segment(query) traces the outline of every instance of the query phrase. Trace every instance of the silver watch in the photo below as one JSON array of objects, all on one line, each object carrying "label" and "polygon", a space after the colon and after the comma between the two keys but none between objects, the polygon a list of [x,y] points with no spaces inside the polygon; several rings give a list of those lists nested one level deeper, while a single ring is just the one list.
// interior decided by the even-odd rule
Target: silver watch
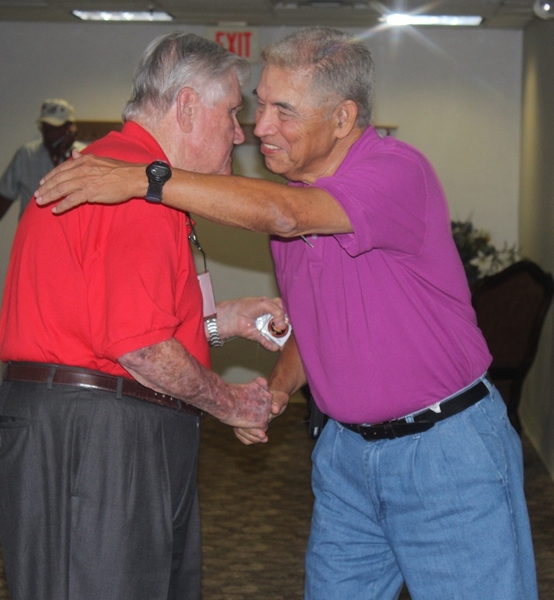
[{"label": "silver watch", "polygon": [[222,341],[218,330],[216,316],[205,319],[205,321],[208,332],[208,342],[211,347],[219,347],[223,346],[224,342]]}]

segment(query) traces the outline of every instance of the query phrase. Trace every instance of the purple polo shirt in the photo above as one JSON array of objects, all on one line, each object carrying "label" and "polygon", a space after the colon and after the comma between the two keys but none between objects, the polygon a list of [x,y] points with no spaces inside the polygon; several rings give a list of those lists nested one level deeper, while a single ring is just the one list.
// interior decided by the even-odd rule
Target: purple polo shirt
[{"label": "purple polo shirt", "polygon": [[455,393],[483,375],[492,360],[485,342],[477,326],[464,271],[452,238],[447,204],[439,181],[431,165],[422,154],[410,146],[391,137],[382,139],[371,126],[354,145],[334,175],[317,180],[314,185],[325,190],[337,200],[349,216],[354,232],[350,234],[308,236],[310,245],[301,239],[272,238],[271,244],[279,287],[293,326],[312,394],[323,412],[340,421],[354,423],[374,423],[402,416],[426,407]]}]

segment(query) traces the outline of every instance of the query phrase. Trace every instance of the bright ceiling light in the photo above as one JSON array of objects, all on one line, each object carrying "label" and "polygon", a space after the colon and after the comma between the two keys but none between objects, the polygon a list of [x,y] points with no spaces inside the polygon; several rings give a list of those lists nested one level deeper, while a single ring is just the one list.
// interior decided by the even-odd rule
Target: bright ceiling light
[{"label": "bright ceiling light", "polygon": [[73,10],[72,14],[82,20],[99,21],[115,21],[122,22],[147,21],[151,22],[156,21],[169,21],[174,20],[172,16],[166,12],[154,11],[93,11]]},{"label": "bright ceiling light", "polygon": [[397,13],[383,16],[380,20],[385,22],[389,25],[394,26],[417,25],[453,26],[477,26],[481,24],[482,20],[482,16],[462,16],[440,15],[412,15]]},{"label": "bright ceiling light", "polygon": [[536,0],[533,6],[533,9],[536,15],[540,18],[546,20],[554,18],[554,0]]}]

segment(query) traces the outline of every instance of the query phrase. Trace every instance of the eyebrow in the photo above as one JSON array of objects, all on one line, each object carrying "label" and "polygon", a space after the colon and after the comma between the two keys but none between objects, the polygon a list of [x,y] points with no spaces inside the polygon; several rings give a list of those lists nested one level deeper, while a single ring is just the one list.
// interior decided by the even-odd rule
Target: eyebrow
[{"label": "eyebrow", "polygon": [[[273,105],[284,109],[293,113],[297,113],[296,109],[290,104],[286,102],[277,102],[279,101],[272,103]],[[252,92],[255,97],[258,97],[257,89],[254,89]]]}]

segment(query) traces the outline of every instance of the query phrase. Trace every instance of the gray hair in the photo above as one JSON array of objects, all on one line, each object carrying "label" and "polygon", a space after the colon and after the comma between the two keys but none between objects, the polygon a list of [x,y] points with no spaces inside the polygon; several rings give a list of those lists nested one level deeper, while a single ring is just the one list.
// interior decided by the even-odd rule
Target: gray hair
[{"label": "gray hair", "polygon": [[165,113],[174,103],[180,90],[185,87],[193,87],[204,103],[210,107],[221,101],[229,91],[230,74],[236,74],[241,86],[247,83],[250,76],[250,66],[246,60],[230,52],[218,44],[196,35],[179,32],[174,32],[156,38],[146,49],[135,72],[132,95],[122,113],[123,121],[138,119],[149,122],[155,122],[157,115]]},{"label": "gray hair", "polygon": [[322,103],[337,97],[355,102],[358,107],[357,127],[366,127],[371,124],[374,94],[374,65],[370,51],[363,43],[339,30],[326,27],[306,27],[297,30],[283,39],[268,46],[262,51],[262,58],[265,64],[293,70],[304,70],[312,76],[312,89],[317,96],[316,100]]}]

